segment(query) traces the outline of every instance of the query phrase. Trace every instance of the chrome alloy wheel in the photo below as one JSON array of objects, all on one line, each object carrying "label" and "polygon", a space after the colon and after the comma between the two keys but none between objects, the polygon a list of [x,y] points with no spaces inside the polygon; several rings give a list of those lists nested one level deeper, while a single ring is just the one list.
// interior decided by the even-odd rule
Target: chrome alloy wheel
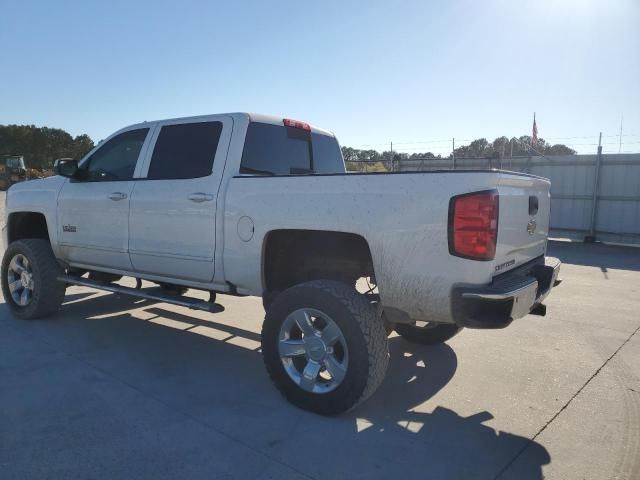
[{"label": "chrome alloy wheel", "polygon": [[24,307],[28,306],[32,299],[34,287],[33,275],[30,263],[24,255],[20,254],[16,254],[10,261],[7,271],[8,286],[13,300],[17,305]]},{"label": "chrome alloy wheel", "polygon": [[281,360],[286,372],[293,381],[305,391],[320,394],[330,392],[339,386],[345,377],[348,366],[348,351],[345,338],[339,326],[327,315],[317,310],[309,308],[297,309],[287,316],[280,329],[278,348]]}]

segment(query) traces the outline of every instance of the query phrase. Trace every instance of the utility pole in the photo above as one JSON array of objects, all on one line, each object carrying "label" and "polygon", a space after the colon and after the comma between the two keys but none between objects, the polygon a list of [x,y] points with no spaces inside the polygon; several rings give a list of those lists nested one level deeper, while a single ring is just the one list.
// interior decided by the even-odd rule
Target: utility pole
[{"label": "utility pole", "polygon": [[623,152],[622,151],[622,143],[623,125],[623,115],[621,115],[620,131],[619,140],[619,153]]},{"label": "utility pole", "polygon": [[509,141],[510,145],[510,169],[513,170],[513,139],[512,137]]},{"label": "utility pole", "polygon": [[590,228],[589,235],[584,238],[585,242],[594,242],[596,238],[596,229],[597,213],[598,201],[599,179],[601,167],[602,153],[602,132],[600,132],[595,168],[593,189],[592,198],[592,206]]},{"label": "utility pole", "polygon": [[390,165],[391,171],[392,173],[394,170],[394,164],[393,147],[393,143],[391,140],[390,145],[390,155],[391,161]]},{"label": "utility pole", "polygon": [[455,138],[452,138],[452,152],[453,168],[455,171],[456,167],[455,152]]}]

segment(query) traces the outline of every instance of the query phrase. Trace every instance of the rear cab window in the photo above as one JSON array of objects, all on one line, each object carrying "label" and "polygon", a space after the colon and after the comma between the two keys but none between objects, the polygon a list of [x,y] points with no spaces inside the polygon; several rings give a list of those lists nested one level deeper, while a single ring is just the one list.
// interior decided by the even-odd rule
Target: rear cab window
[{"label": "rear cab window", "polygon": [[248,127],[241,163],[240,173],[250,175],[289,175],[312,174],[341,173],[345,172],[344,162],[338,142],[333,136],[324,134],[295,127],[256,122],[251,122]]}]

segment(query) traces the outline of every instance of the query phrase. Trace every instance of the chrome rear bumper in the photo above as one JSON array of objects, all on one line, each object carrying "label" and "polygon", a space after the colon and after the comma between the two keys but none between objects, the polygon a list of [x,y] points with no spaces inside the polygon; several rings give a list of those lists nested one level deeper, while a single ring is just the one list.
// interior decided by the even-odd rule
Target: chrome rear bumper
[{"label": "chrome rear bumper", "polygon": [[507,326],[514,320],[531,313],[544,315],[546,311],[542,303],[553,287],[560,282],[558,278],[561,265],[560,259],[552,257],[541,257],[533,262],[499,276],[489,285],[481,287],[463,287],[455,289],[453,297],[453,306],[454,318],[457,324],[471,328],[503,328]]}]

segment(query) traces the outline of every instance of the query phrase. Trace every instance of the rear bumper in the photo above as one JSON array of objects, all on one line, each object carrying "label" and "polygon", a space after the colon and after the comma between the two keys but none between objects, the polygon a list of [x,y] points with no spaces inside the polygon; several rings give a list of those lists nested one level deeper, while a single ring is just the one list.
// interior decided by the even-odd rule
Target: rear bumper
[{"label": "rear bumper", "polygon": [[552,257],[539,257],[539,258],[507,273],[497,276],[490,285],[478,287],[458,287],[454,288],[452,299],[452,309],[455,322],[461,326],[469,328],[503,328],[507,326],[514,320],[522,317],[530,313],[544,315],[546,311],[543,301],[548,295],[553,287],[559,283],[558,277],[561,265],[560,259]]}]

